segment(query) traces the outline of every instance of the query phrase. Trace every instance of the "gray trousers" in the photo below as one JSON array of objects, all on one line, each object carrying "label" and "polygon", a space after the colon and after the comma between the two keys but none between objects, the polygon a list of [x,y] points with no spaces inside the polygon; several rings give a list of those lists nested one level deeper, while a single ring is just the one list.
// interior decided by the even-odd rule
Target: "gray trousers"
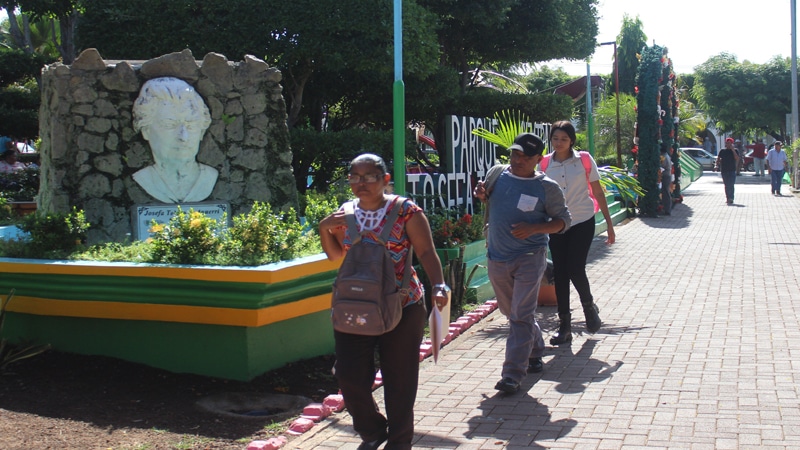
[{"label": "gray trousers", "polygon": [[502,370],[502,376],[511,378],[519,382],[526,376],[529,358],[543,356],[545,346],[540,326],[535,317],[541,280],[546,266],[546,246],[531,253],[519,257],[509,262],[488,261],[488,274],[496,296],[500,311],[509,319],[509,333],[506,343],[505,359]]}]

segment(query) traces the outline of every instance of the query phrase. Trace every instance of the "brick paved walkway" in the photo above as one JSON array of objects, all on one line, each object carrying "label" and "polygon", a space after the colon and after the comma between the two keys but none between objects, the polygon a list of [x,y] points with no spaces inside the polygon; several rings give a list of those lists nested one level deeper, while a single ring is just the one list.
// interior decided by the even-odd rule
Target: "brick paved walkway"
[{"label": "brick paved walkway", "polygon": [[[684,203],[676,205],[670,217],[638,218],[617,226],[617,244],[607,248],[599,237],[592,247],[588,272],[605,326],[595,335],[584,334],[581,308],[573,289],[574,329],[578,334],[569,348],[547,348],[544,373],[527,376],[519,393],[502,397],[493,388],[500,374],[508,323],[497,310],[444,348],[438,366],[428,359],[423,363],[416,407],[416,449],[649,448],[733,449],[742,448],[800,448],[800,234],[800,199],[783,186],[784,197],[771,196],[768,177],[741,176],[737,179],[735,205],[727,206],[719,174],[708,172],[684,193]],[[348,413],[338,413],[287,444],[286,449],[355,449],[360,441],[353,431]],[[557,326],[555,307],[541,307],[538,314],[547,339]]]}]

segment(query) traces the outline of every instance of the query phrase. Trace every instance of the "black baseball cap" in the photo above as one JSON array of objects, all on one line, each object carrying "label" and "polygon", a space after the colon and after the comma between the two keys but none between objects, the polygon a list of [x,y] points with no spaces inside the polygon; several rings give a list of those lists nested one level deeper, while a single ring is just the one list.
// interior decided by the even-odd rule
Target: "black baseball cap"
[{"label": "black baseball cap", "polygon": [[521,151],[527,156],[534,156],[542,154],[545,148],[545,145],[541,139],[533,133],[521,133],[514,139],[514,143],[509,148],[510,151],[516,150]]}]

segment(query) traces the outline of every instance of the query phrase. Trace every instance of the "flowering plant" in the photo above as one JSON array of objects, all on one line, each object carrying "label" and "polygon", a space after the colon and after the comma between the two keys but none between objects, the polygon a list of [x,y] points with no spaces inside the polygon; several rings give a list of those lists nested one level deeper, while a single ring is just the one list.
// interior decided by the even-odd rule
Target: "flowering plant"
[{"label": "flowering plant", "polygon": [[483,231],[483,220],[480,214],[473,215],[469,214],[462,210],[456,210],[440,208],[437,208],[426,214],[430,224],[434,243],[436,248],[455,248],[462,244],[467,244],[484,238]]}]

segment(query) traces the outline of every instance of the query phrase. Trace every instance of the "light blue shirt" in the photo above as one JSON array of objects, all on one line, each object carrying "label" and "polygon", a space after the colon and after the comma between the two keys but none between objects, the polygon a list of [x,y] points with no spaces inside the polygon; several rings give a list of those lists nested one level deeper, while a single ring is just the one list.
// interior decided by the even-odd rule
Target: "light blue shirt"
[{"label": "light blue shirt", "polygon": [[525,239],[516,238],[511,233],[513,224],[524,222],[531,223],[543,223],[555,219],[561,219],[566,223],[562,233],[570,227],[571,217],[561,189],[557,183],[540,172],[531,178],[518,177],[505,170],[498,179],[490,195],[489,223],[487,241],[489,259],[504,262],[513,260],[520,256],[547,246],[549,239],[547,233],[535,234]]}]

